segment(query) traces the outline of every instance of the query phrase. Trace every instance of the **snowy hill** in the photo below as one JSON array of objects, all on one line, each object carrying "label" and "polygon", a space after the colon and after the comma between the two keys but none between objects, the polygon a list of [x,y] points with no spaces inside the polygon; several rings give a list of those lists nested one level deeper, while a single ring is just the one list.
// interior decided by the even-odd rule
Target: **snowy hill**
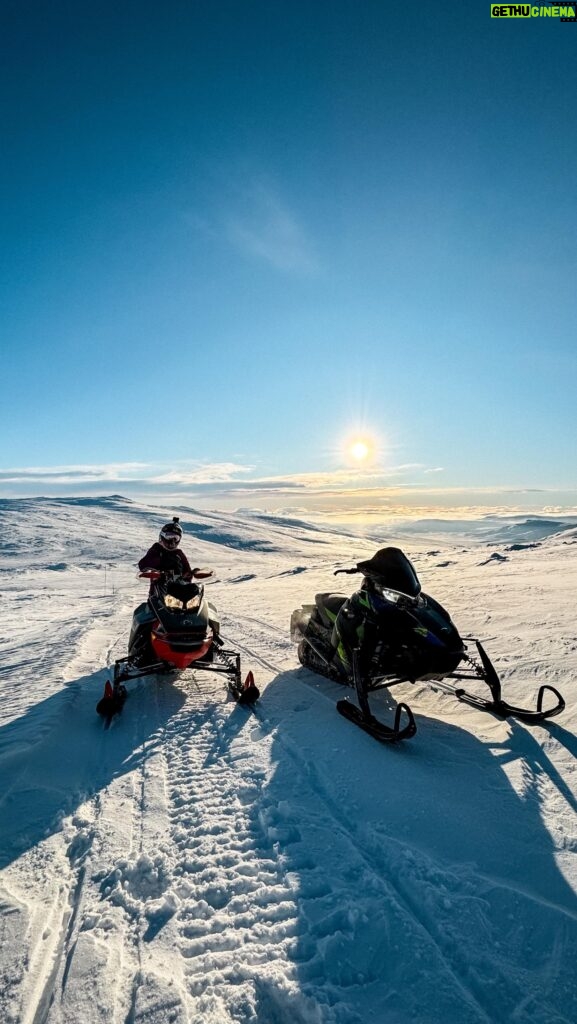
[{"label": "snowy hill", "polygon": [[[450,535],[432,546],[415,531],[399,542],[415,563],[425,590],[446,605],[463,634],[485,637],[509,701],[531,705],[541,682],[558,686],[568,703],[563,716],[537,727],[499,720],[458,703],[443,684],[400,687],[375,699],[381,718],[390,720],[396,699],[409,701],[418,722],[418,736],[400,747],[381,746],[335,713],[336,685],[300,668],[287,630],[291,610],[334,586],[333,570],[373,553],[375,542],[272,516],[160,509],[115,496],[101,499],[26,499],[0,502],[2,638],[0,642],[0,1021],[4,1024],[418,1024],[573,1024],[577,1018],[577,769],[577,626],[577,538],[573,523],[497,520],[481,544]],[[187,672],[177,680],[146,678],[134,681],[123,713],[106,732],[94,709],[114,659],[125,654],[132,609],[147,593],[134,564],[172,513],[182,516],[187,554],[217,571],[209,594],[221,613],[224,634],[254,672],[263,696],[252,712],[231,703],[219,678]]]}]

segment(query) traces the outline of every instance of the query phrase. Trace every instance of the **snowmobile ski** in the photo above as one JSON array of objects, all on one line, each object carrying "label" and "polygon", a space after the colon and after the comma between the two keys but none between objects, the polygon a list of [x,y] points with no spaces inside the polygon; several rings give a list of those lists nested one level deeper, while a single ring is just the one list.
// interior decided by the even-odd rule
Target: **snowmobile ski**
[{"label": "snowmobile ski", "polygon": [[[394,725],[390,727],[381,722],[371,714],[365,715],[358,707],[345,699],[337,702],[336,707],[338,712],[344,717],[381,742],[391,743],[411,738],[415,735],[417,729],[413,714],[409,706],[403,703],[399,703],[396,709]],[[408,718],[408,723],[401,728],[401,719],[404,712]]]},{"label": "snowmobile ski", "polygon": [[[253,704],[260,696],[260,692],[255,684],[253,672],[249,671],[244,681],[242,682],[240,654],[233,650],[225,649],[223,640],[221,636],[213,638],[212,662],[210,666],[212,671],[225,674],[227,678],[227,688],[239,704]],[[197,663],[201,668],[203,663]]]},{"label": "snowmobile ski", "polygon": [[261,694],[254,682],[254,677],[252,671],[249,671],[243,683],[239,686],[233,681],[229,681],[229,689],[239,704],[248,705],[254,704]]},{"label": "snowmobile ski", "polygon": [[[360,649],[354,649],[352,657],[353,680],[359,704],[359,708],[345,699],[338,701],[336,707],[339,713],[381,742],[396,742],[414,737],[417,729],[413,714],[409,706],[404,703],[399,703],[396,709],[394,723],[392,727],[381,722],[371,713],[368,699],[366,686],[363,681],[360,668]],[[400,725],[404,714],[408,720],[405,725]]]},{"label": "snowmobile ski", "polygon": [[105,685],[104,695],[98,703],[96,708],[97,712],[105,721],[105,728],[109,727],[114,716],[121,712],[127,696],[127,690],[122,684],[117,682],[113,685],[108,679]]},{"label": "snowmobile ski", "polygon": [[[218,644],[215,639],[210,661],[206,659],[195,662],[191,668],[195,669],[206,669],[216,674],[226,675],[227,689],[239,704],[248,705],[254,704],[260,697],[260,692],[255,683],[252,670],[248,672],[243,683],[241,675],[240,656],[237,652],[225,649],[221,646],[222,642],[218,637]],[[146,665],[139,666],[129,657],[117,660],[114,667],[114,680],[106,682],[104,695],[97,705],[97,713],[109,721],[121,711],[127,696],[127,689],[122,683],[127,680],[154,674],[160,675],[174,672],[174,667],[169,663],[161,661]]]},{"label": "snowmobile ski", "polygon": [[[503,700],[501,694],[501,683],[498,675],[492,663],[483,646],[479,640],[475,640],[482,666],[482,671],[479,675],[486,683],[491,691],[492,699],[488,699],[472,694],[461,688],[455,690],[456,697],[463,702],[484,711],[491,712],[502,718],[514,717],[527,722],[540,722],[559,714],[565,709],[565,702],[562,696],[556,688],[548,684],[543,684],[539,689],[537,701],[537,708],[533,710],[516,707]],[[545,694],[549,690],[556,698],[557,702],[553,707],[543,709]],[[453,677],[460,678],[456,672]]]}]

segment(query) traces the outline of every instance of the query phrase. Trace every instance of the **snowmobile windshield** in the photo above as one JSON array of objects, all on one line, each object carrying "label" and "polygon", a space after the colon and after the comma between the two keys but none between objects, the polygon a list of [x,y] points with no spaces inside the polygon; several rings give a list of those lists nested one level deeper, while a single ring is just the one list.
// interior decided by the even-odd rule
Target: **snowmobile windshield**
[{"label": "snowmobile windshield", "polygon": [[379,550],[371,559],[359,563],[356,568],[380,587],[410,598],[417,598],[421,591],[421,586],[413,565],[400,549],[392,547],[388,547]]}]

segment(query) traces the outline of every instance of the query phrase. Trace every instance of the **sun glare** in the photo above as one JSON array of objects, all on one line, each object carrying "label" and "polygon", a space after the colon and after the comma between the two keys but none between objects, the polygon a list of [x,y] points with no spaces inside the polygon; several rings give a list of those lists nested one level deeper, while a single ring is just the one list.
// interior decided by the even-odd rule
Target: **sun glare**
[{"label": "sun glare", "polygon": [[358,423],[350,426],[337,438],[333,454],[334,463],[343,469],[346,467],[355,477],[369,472],[374,473],[380,464],[382,455],[382,444],[380,438],[373,431]]},{"label": "sun glare", "polygon": [[345,449],[348,459],[359,466],[368,464],[372,462],[376,455],[376,445],[374,440],[367,435],[357,436],[350,437],[346,444]]},{"label": "sun glare", "polygon": [[362,462],[366,460],[370,453],[370,448],[366,441],[362,440],[355,440],[350,447],[350,455],[358,462]]}]

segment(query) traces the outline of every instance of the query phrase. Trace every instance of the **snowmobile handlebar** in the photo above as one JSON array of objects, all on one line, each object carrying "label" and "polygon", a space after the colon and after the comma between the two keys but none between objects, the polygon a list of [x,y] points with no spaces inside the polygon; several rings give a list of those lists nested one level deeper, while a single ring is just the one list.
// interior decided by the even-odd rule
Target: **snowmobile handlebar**
[{"label": "snowmobile handlebar", "polygon": [[334,571],[334,575],[341,574],[356,574],[362,571],[356,566],[348,569],[339,569]]},{"label": "snowmobile handlebar", "polygon": [[[161,570],[151,568],[140,571],[138,575],[139,578],[145,578],[155,582],[162,578],[169,576],[182,575],[170,570]],[[191,570],[191,577],[198,580],[208,579],[214,575],[213,570],[197,567]]]}]

